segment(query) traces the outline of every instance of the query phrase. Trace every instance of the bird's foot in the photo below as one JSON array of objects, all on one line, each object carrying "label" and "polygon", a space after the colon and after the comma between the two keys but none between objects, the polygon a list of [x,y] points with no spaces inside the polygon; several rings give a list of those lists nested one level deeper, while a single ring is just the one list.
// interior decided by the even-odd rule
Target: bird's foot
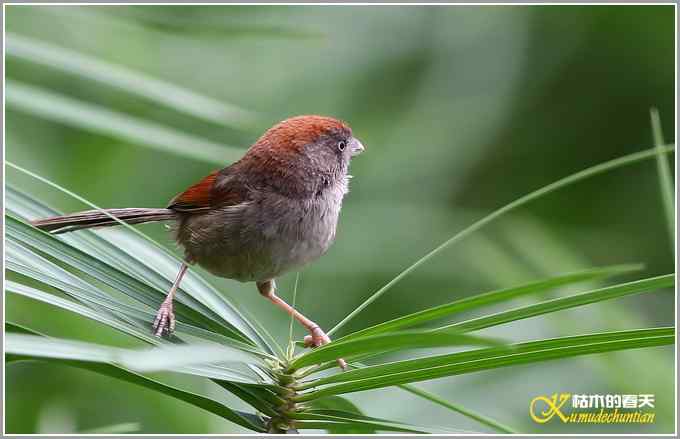
[{"label": "bird's foot", "polygon": [[322,346],[331,342],[331,340],[319,326],[315,326],[309,329],[310,335],[304,336],[304,343],[305,347],[317,347]]},{"label": "bird's foot", "polygon": [[[309,329],[310,335],[305,336],[304,341],[305,347],[317,347],[322,346],[331,342],[331,340],[325,332],[318,326],[315,326]],[[339,366],[343,371],[348,369],[347,364],[343,358],[338,358],[337,362]]]},{"label": "bird's foot", "polygon": [[165,334],[169,336],[175,330],[175,316],[173,310],[173,305],[172,301],[164,301],[160,306],[152,327],[155,336],[160,337]]}]

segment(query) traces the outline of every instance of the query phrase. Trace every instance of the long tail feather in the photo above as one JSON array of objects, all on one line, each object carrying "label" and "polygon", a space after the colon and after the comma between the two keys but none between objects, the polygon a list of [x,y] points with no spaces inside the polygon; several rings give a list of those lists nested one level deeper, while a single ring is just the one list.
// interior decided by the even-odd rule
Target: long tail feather
[{"label": "long tail feather", "polygon": [[[87,228],[119,225],[119,223],[100,210],[90,210],[67,215],[48,218],[32,221],[32,224],[37,228],[54,233],[62,233]],[[105,211],[109,214],[128,224],[136,224],[176,219],[176,213],[170,209],[154,208],[122,208],[118,209],[106,209]]]}]

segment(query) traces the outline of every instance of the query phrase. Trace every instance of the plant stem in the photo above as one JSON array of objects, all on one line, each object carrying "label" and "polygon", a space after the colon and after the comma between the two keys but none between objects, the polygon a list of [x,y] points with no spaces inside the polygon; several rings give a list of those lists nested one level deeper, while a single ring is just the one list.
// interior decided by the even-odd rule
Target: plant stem
[{"label": "plant stem", "polygon": [[284,390],[279,394],[282,402],[274,408],[276,415],[270,418],[268,425],[268,433],[277,434],[297,433],[293,420],[289,414],[298,412],[299,408],[295,399],[298,395],[296,391],[298,384],[297,377],[292,373],[288,373],[285,367],[282,372],[278,374],[278,383]]}]

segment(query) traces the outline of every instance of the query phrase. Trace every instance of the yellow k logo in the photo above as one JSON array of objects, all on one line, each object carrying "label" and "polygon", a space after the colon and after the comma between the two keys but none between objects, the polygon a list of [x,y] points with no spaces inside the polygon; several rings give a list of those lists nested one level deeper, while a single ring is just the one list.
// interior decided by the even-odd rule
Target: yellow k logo
[{"label": "yellow k logo", "polygon": [[[529,411],[531,418],[538,423],[546,423],[556,415],[558,415],[563,422],[567,422],[567,417],[561,412],[561,408],[570,398],[571,394],[565,393],[558,394],[556,393],[549,398],[546,396],[540,396],[533,398],[530,404]],[[537,405],[541,401],[546,407],[539,413]]]}]

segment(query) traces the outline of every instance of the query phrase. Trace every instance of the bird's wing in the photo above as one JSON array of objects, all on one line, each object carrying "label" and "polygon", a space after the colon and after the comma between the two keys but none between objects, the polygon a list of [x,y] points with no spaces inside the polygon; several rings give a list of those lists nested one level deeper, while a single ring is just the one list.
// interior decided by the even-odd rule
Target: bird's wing
[{"label": "bird's wing", "polygon": [[248,192],[246,186],[237,179],[229,177],[227,167],[225,170],[213,172],[195,184],[191,186],[185,191],[175,196],[169,203],[168,208],[176,211],[185,212],[196,212],[203,211],[220,206],[234,206],[248,201],[247,194]]}]

